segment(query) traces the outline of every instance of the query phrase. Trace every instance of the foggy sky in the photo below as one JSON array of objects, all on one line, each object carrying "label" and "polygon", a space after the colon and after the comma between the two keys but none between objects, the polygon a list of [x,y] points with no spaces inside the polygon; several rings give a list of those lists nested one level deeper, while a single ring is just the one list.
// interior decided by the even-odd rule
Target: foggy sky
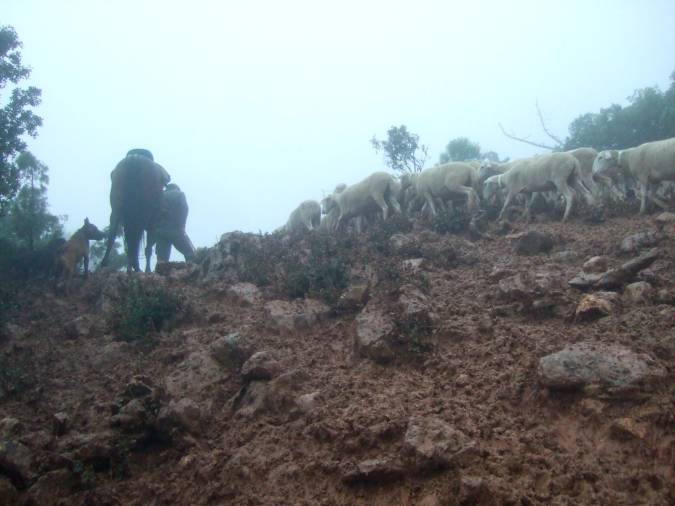
[{"label": "foggy sky", "polygon": [[375,171],[385,169],[382,157],[374,152],[369,141],[373,135],[383,139],[389,126],[404,124],[430,148],[426,166],[433,165],[449,140],[464,135],[505,158],[534,155],[538,149],[504,138],[496,123],[535,140],[547,140],[539,126],[534,101],[538,101],[550,129],[564,139],[570,121],[580,114],[625,101],[635,89],[658,84],[664,90],[675,67],[675,0],[543,1],[315,1],[178,2],[118,0],[114,2],[5,0],[0,24],[13,25],[23,43],[23,61],[34,69],[29,83],[43,90],[43,104],[36,110],[45,120],[37,138],[28,140],[29,149],[50,168],[50,212],[68,216],[67,231],[74,231],[86,216],[102,228],[109,221],[109,173],[131,147],[149,148],[187,195],[190,208],[187,230],[196,246],[210,246],[227,230],[270,231],[282,225],[302,199],[320,199],[340,182],[355,183]]}]

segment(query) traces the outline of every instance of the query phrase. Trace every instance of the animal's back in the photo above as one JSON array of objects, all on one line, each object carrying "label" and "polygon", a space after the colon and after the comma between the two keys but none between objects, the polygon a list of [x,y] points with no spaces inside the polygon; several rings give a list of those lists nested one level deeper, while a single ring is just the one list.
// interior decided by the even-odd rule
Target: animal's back
[{"label": "animal's back", "polygon": [[124,224],[128,224],[131,219],[142,226],[146,226],[159,210],[160,198],[164,181],[162,174],[153,161],[146,157],[139,155],[129,155],[118,164],[111,175],[111,206],[119,212]]},{"label": "animal's back", "polygon": [[642,166],[648,170],[649,178],[657,180],[670,179],[675,179],[675,138],[665,139],[665,140],[649,142],[629,150],[625,150],[629,159],[629,167],[634,174],[638,176]]}]

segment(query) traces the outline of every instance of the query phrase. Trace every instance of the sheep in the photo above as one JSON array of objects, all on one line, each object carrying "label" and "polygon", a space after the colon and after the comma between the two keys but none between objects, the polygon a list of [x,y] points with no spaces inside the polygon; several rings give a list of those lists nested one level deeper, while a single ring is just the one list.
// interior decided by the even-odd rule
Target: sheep
[{"label": "sheep", "polygon": [[[594,181],[592,169],[594,161],[598,154],[598,151],[593,148],[587,147],[581,147],[565,152],[575,157],[580,162],[580,178],[584,185],[589,189],[591,194],[594,195],[598,195],[598,189]],[[594,198],[588,201],[589,205],[594,205],[595,200]]]},{"label": "sheep", "polygon": [[667,209],[668,205],[652,194],[652,185],[665,181],[675,181],[675,137],[659,141],[649,142],[636,147],[619,151],[615,150],[606,150],[599,153],[593,165],[593,175],[599,178],[605,177],[616,178],[619,174],[629,178],[633,178],[637,181],[641,196],[640,215],[647,212],[647,199],[651,200],[661,208]]},{"label": "sheep", "polygon": [[305,200],[291,213],[287,222],[283,229],[283,230],[292,234],[297,234],[302,233],[307,230],[314,230],[319,227],[321,219],[321,206],[316,200]]},{"label": "sheep", "polygon": [[566,206],[563,221],[567,220],[574,201],[574,190],[569,186],[570,182],[574,188],[583,194],[590,193],[580,179],[580,165],[578,160],[573,156],[567,153],[553,153],[516,161],[507,172],[489,177],[484,184],[484,197],[489,200],[501,187],[507,190],[507,196],[498,219],[502,219],[507,208],[517,194],[526,193],[531,195],[529,204],[526,208],[526,214],[528,221],[530,217],[530,205],[533,199],[532,193],[550,191],[556,189],[565,196]]},{"label": "sheep", "polygon": [[478,185],[478,173],[471,164],[461,162],[451,162],[426,169],[420,173],[407,175],[402,181],[404,188],[413,187],[417,198],[424,198],[426,208],[427,206],[433,215],[437,215],[434,199],[441,199],[441,204],[454,194],[463,194],[467,196],[469,209],[474,210],[478,209],[479,198],[475,189]]},{"label": "sheep", "polygon": [[[324,214],[329,214],[332,209],[340,209],[334,229],[339,228],[348,218],[364,216],[372,211],[374,205],[382,211],[383,220],[387,219],[390,205],[396,213],[402,212],[397,197],[401,191],[401,185],[389,174],[385,172],[375,172],[361,182],[348,186],[341,191],[337,191],[323,199],[322,204]],[[360,232],[360,223],[357,221],[357,228]]]}]

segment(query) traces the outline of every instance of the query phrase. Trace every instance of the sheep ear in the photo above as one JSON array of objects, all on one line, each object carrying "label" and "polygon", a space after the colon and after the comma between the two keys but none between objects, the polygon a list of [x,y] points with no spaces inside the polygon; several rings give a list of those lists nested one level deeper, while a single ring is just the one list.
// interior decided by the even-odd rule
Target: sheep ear
[{"label": "sheep ear", "polygon": [[89,221],[87,216],[84,221],[85,225],[89,225]]}]

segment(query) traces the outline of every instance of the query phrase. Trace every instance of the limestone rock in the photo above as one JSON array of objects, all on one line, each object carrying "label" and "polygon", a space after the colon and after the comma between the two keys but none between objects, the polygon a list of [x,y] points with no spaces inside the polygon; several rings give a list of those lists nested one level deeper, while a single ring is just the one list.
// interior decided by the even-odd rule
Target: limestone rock
[{"label": "limestone rock", "polygon": [[585,273],[604,273],[608,269],[609,261],[608,257],[604,256],[596,256],[591,258],[583,264],[582,268]]},{"label": "limestone rock", "polygon": [[270,380],[281,372],[281,364],[273,358],[270,352],[266,351],[261,351],[252,355],[243,365],[241,371],[242,376],[246,381],[261,380]]},{"label": "limestone rock", "polygon": [[640,281],[628,285],[625,287],[623,295],[626,300],[634,304],[645,303],[649,302],[654,296],[654,289],[648,282]]},{"label": "limestone rock", "polygon": [[647,232],[642,232],[626,237],[622,242],[620,246],[620,250],[625,253],[632,253],[646,247],[652,247],[659,243],[663,238],[661,233],[654,231],[645,231]]},{"label": "limestone rock", "polygon": [[554,238],[550,233],[534,230],[529,230],[529,231],[511,236],[506,236],[509,238],[514,239],[516,253],[520,255],[533,255],[543,253],[549,253],[553,248],[555,242]]},{"label": "limestone rock", "polygon": [[462,432],[455,429],[441,419],[430,417],[414,417],[410,420],[404,439],[406,448],[410,454],[414,467],[419,470],[429,470],[445,468],[451,465],[454,456],[463,450],[470,442],[469,438]]},{"label": "limestone rock", "polygon": [[357,464],[343,476],[343,480],[346,484],[355,485],[353,484],[364,483],[374,484],[381,483],[389,483],[401,479],[404,474],[402,466],[399,462],[386,458],[377,458],[363,461]]},{"label": "limestone rock", "polygon": [[662,379],[666,372],[648,356],[635,353],[621,346],[596,343],[571,344],[559,352],[541,358],[539,362],[539,376],[541,384],[552,389],[572,389],[588,387],[598,387],[606,392],[619,394],[637,389],[648,387],[651,383]]},{"label": "limestone rock", "polygon": [[239,369],[252,353],[250,346],[247,343],[245,338],[238,333],[234,332],[221,337],[215,340],[210,346],[210,355],[220,364],[226,368],[231,370],[235,370]]},{"label": "limestone rock", "polygon": [[647,424],[640,423],[630,418],[620,418],[613,422],[610,428],[610,432],[613,437],[620,440],[628,440],[633,439],[642,440],[646,439],[648,428]]},{"label": "limestone rock", "polygon": [[357,311],[364,307],[367,303],[370,297],[370,283],[360,283],[349,286],[341,295],[337,304],[338,309],[342,311]]},{"label": "limestone rock", "polygon": [[279,330],[290,331],[307,328],[313,325],[317,322],[325,319],[329,316],[330,310],[326,305],[318,301],[311,299],[307,299],[300,301],[294,301],[274,300],[265,304],[265,311],[266,317],[271,326]]},{"label": "limestone rock", "polygon": [[614,292],[596,292],[596,293],[585,295],[576,308],[575,315],[575,320],[590,320],[609,315],[613,313],[619,298],[618,294]]},{"label": "limestone rock", "polygon": [[394,354],[389,341],[395,330],[395,325],[392,317],[383,310],[375,307],[367,306],[356,318],[355,350],[358,354],[364,357],[369,358],[378,363],[387,363],[393,360]]},{"label": "limestone rock", "polygon": [[165,387],[167,392],[174,398],[181,398],[185,397],[196,398],[205,390],[223,380],[226,373],[220,363],[213,358],[212,354],[205,350],[201,350],[192,353],[182,362],[178,364],[170,374],[165,379]]},{"label": "limestone rock", "polygon": [[177,401],[171,401],[168,406],[162,407],[157,417],[157,425],[162,432],[171,433],[174,429],[183,430],[195,435],[200,433],[201,429],[202,415],[201,410],[195,402],[188,398],[184,398]]},{"label": "limestone rock", "polygon": [[257,286],[251,283],[236,283],[227,289],[226,293],[229,298],[238,304],[245,306],[255,305],[260,303],[262,299],[261,293]]}]

